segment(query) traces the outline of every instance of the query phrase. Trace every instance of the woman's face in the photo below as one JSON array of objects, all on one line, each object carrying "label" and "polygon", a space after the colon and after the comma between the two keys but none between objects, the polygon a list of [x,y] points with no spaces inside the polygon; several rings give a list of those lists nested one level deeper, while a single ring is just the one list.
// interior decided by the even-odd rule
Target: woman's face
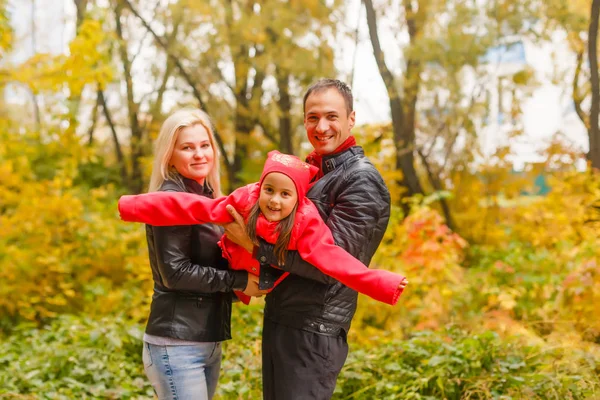
[{"label": "woman's face", "polygon": [[262,182],[259,198],[259,208],[267,220],[273,222],[280,221],[290,215],[294,208],[298,200],[297,190],[292,180],[287,175],[277,172],[272,172],[265,176]]},{"label": "woman's face", "polygon": [[210,142],[207,130],[200,123],[192,126],[186,127],[179,132],[169,164],[175,168],[179,174],[186,178],[194,180],[201,184],[204,184],[205,179],[213,168],[214,164],[214,150]]}]

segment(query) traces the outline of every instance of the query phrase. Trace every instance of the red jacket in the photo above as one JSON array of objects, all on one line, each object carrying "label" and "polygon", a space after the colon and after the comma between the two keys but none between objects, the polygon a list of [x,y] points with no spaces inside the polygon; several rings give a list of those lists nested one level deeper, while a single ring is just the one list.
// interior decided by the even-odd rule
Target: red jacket
[{"label": "red jacket", "polygon": [[[302,258],[323,272],[351,288],[384,303],[394,305],[403,291],[398,287],[404,277],[386,270],[370,269],[341,248],[335,245],[331,232],[321,218],[314,204],[308,198],[302,197],[296,212],[295,221],[288,250],[297,250]],[[229,195],[215,200],[188,193],[174,192],[156,192],[139,195],[121,196],[118,205],[121,219],[130,222],[140,222],[157,226],[185,225],[200,224],[210,222],[220,224],[234,221],[225,208],[230,204],[246,219],[252,206],[259,200],[259,183],[253,183],[236,190]],[[230,241],[224,236],[222,248],[229,253],[233,269],[244,269],[253,274],[258,274],[258,262],[244,249]],[[258,219],[256,230],[258,235],[268,242],[274,244],[278,235],[276,229],[278,222],[270,222],[261,214]],[[276,283],[286,277],[285,273]]]}]

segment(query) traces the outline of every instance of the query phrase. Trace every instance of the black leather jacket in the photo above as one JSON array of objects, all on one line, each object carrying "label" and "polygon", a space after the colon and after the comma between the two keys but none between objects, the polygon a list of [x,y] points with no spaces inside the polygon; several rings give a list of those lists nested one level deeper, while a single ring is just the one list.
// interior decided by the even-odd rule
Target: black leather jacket
[{"label": "black leather jacket", "polygon": [[[386,186],[379,172],[365,156],[361,147],[355,146],[341,153],[324,157],[322,163],[325,175],[312,186],[307,195],[314,202],[321,216],[331,230],[336,243],[362,262],[368,266],[385,233],[390,215],[390,197]],[[357,304],[357,292],[349,288],[321,272],[301,259],[297,252],[290,251],[282,269],[292,273],[266,296],[265,317],[278,323],[326,335],[344,335],[348,332]],[[262,263],[277,264],[272,245],[262,241],[257,252],[257,258]],[[267,273],[268,269],[261,266],[261,287],[271,284],[272,277]]]},{"label": "black leather jacket", "polygon": [[[217,244],[223,233],[222,227],[209,224],[199,225],[175,226],[168,227],[146,226],[146,232],[150,261],[154,283],[154,291],[149,319],[146,328],[146,333],[153,335],[202,342],[214,342],[230,339],[231,305],[233,288],[243,290],[247,283],[247,272],[228,270],[228,262],[221,257],[221,251]],[[181,183],[166,181],[161,187],[160,191],[172,191],[196,193],[208,197],[212,197],[212,192],[195,181],[183,178]]]}]

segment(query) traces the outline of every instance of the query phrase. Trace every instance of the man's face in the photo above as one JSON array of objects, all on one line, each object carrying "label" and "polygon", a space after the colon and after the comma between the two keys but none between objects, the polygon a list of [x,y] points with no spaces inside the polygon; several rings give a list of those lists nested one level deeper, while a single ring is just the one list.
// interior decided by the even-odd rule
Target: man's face
[{"label": "man's face", "polygon": [[304,124],[309,141],[319,155],[326,155],[331,153],[345,141],[350,136],[350,132],[354,125],[355,121],[355,112],[353,111],[348,115],[344,99],[342,95],[334,88],[330,88],[319,92],[313,93],[306,99],[305,108]]}]

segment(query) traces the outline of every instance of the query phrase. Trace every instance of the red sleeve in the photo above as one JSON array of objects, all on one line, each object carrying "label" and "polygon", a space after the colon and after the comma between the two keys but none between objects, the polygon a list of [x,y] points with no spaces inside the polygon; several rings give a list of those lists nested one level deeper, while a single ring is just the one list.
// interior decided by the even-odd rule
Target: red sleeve
[{"label": "red sleeve", "polygon": [[239,211],[245,209],[244,201],[248,200],[249,185],[236,190],[228,196],[212,199],[192,193],[174,192],[155,192],[138,195],[127,195],[120,198],[118,204],[121,220],[129,222],[140,222],[155,226],[189,225],[207,223],[226,223],[234,220],[226,210],[225,206],[231,204]]},{"label": "red sleeve", "polygon": [[219,241],[219,245],[221,248],[223,257],[228,260],[232,269],[237,270],[244,270],[258,276],[260,267],[257,259],[253,258],[253,255],[243,248],[230,240],[225,236]]},{"label": "red sleeve", "polygon": [[389,304],[395,305],[402,291],[399,286],[404,277],[400,275],[386,270],[370,269],[339,246],[335,245],[331,232],[319,216],[308,216],[305,226],[297,242],[298,252],[303,259],[313,265],[325,274],[331,276],[345,285],[376,300]]}]

